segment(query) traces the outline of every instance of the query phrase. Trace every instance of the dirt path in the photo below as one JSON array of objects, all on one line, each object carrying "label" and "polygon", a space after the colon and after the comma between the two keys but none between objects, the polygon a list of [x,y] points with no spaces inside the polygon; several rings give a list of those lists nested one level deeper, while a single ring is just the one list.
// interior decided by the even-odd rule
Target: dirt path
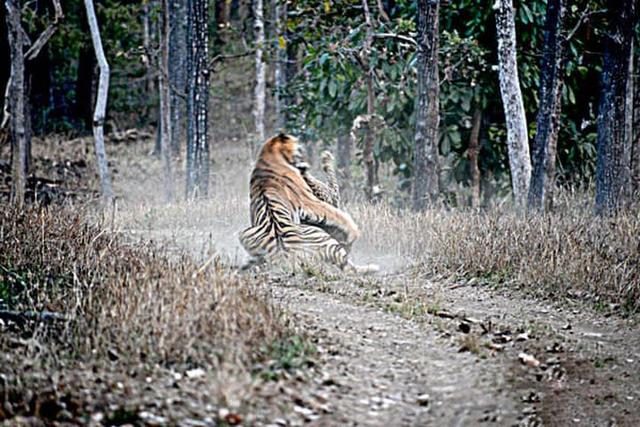
[{"label": "dirt path", "polygon": [[294,313],[305,325],[307,332],[317,340],[316,344],[320,350],[322,378],[317,379],[318,392],[328,403],[325,413],[313,411],[306,418],[318,425],[469,425],[484,420],[493,420],[508,424],[516,422],[519,416],[518,403],[512,394],[506,392],[506,381],[497,364],[487,364],[480,370],[475,356],[460,352],[438,336],[434,330],[377,309],[364,307],[327,294],[291,287],[278,286],[273,289],[274,298]]}]

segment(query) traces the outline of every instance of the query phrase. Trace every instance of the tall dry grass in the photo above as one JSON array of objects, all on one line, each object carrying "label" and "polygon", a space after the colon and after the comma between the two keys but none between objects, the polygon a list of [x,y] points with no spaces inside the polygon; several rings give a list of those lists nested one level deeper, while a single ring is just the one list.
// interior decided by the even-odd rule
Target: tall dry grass
[{"label": "tall dry grass", "polygon": [[223,363],[228,363],[247,370],[259,348],[283,337],[286,332],[279,311],[269,304],[251,280],[223,267],[215,256],[202,263],[185,254],[169,254],[161,247],[148,243],[130,244],[105,229],[86,224],[83,211],[72,213],[64,209],[31,209],[21,213],[3,206],[0,210],[0,258],[1,286],[11,298],[4,298],[4,305],[15,311],[44,310],[65,314],[72,319],[62,333],[47,341],[55,352],[69,350],[82,359],[117,357],[124,363],[156,363],[165,366],[207,366],[214,370]]},{"label": "tall dry grass", "polygon": [[630,209],[610,218],[596,217],[583,197],[573,196],[562,200],[552,214],[523,214],[505,206],[479,211],[436,209],[420,213],[393,208],[384,204],[373,206],[358,205],[349,207],[363,229],[362,256],[397,258],[404,260],[406,266],[413,266],[422,272],[469,278],[479,278],[489,282],[517,285],[539,296],[548,297],[561,301],[565,298],[578,298],[592,302],[599,308],[619,308],[628,314],[640,311],[640,216],[637,209]]}]

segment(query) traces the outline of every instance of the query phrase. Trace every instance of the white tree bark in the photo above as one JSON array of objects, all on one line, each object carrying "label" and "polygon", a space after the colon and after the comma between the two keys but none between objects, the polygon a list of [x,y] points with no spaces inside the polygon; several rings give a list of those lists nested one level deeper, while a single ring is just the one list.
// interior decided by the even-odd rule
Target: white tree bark
[{"label": "white tree bark", "polygon": [[265,111],[265,94],[266,90],[265,75],[265,65],[263,57],[263,52],[265,44],[265,36],[263,10],[263,0],[254,0],[254,8],[255,24],[254,22],[256,54],[255,58],[256,64],[256,77],[254,113],[257,142],[259,146],[265,139],[265,125],[264,121]]},{"label": "white tree bark", "polygon": [[162,0],[162,18],[163,24],[161,33],[160,90],[159,89],[161,124],[160,136],[160,148],[162,160],[165,198],[166,202],[172,202],[174,193],[173,188],[172,159],[171,101],[169,71],[169,39],[171,32],[169,6],[168,0]]},{"label": "white tree bark", "polygon": [[24,54],[23,50],[24,42],[24,35],[21,25],[21,4],[14,0],[7,0],[5,4],[7,13],[6,17],[8,33],[8,38],[11,54],[11,70],[8,91],[9,97],[9,114],[12,139],[11,152],[12,157],[11,168],[12,172],[11,203],[21,210],[24,203],[26,182],[26,159],[27,133],[25,127],[25,79]]},{"label": "white tree bark", "polygon": [[285,97],[286,75],[285,71],[286,59],[286,41],[285,37],[286,31],[286,14],[287,6],[286,1],[280,0],[273,0],[273,5],[275,20],[276,39],[275,41],[276,57],[274,74],[275,82],[275,96],[276,118],[276,127],[279,132],[284,131],[286,126],[285,111],[286,106],[285,101]]},{"label": "white tree bark", "polygon": [[102,196],[107,200],[113,199],[113,193],[104,143],[104,126],[106,106],[109,86],[109,66],[105,56],[101,40],[96,16],[92,0],[84,0],[92,41],[100,72],[97,97],[93,119],[93,130],[96,155],[101,184]]},{"label": "white tree bark", "polygon": [[494,5],[496,13],[496,24],[498,44],[499,74],[501,95],[506,119],[509,160],[512,179],[512,186],[515,202],[518,207],[524,207],[527,199],[532,169],[529,151],[528,135],[526,118],[518,75],[516,53],[516,37],[513,5],[512,0],[497,0]]}]

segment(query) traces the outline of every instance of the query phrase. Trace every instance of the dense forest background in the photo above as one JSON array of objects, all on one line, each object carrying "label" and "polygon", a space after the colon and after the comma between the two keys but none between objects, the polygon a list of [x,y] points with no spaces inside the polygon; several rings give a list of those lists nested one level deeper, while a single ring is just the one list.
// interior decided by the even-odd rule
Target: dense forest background
[{"label": "dense forest background", "polygon": [[[361,186],[364,172],[362,149],[368,134],[350,136],[355,119],[368,113],[381,119],[371,125],[376,191],[403,204],[412,182],[417,82],[417,4],[410,1],[378,1],[370,6],[371,32],[360,0],[265,2],[263,16],[266,40],[256,42],[256,8],[253,1],[209,1],[208,30],[210,85],[209,138],[213,146],[233,141],[254,147],[262,136],[254,120],[255,47],[263,48],[266,67],[266,136],[282,129],[299,136],[312,150],[325,145],[337,147],[338,161],[345,186]],[[485,204],[494,195],[506,196],[511,191],[504,109],[500,98],[495,11],[486,1],[462,0],[442,3],[439,9],[439,42],[438,59],[440,119],[437,145],[440,157],[440,191],[448,203],[466,206],[480,186]],[[564,188],[589,188],[593,182],[596,163],[597,120],[606,36],[609,26],[605,1],[561,2],[566,11],[559,31],[565,40],[561,78],[561,104],[556,169],[557,184]],[[95,4],[111,75],[106,124],[107,133],[139,126],[159,129],[159,87],[162,34],[162,3],[158,1],[104,1]],[[40,54],[26,64],[32,134],[43,135],[55,132],[78,136],[90,132],[96,93],[98,72],[82,1],[62,1],[64,17]],[[516,2],[515,15],[518,69],[531,144],[535,137],[541,80],[547,1]],[[170,67],[174,154],[185,148],[185,87],[184,66],[186,47],[186,2],[171,2]],[[34,37],[52,21],[54,10],[50,1],[36,1],[23,4],[23,28]],[[634,145],[638,144],[640,124],[640,96],[635,96]],[[0,40],[1,63],[11,63],[6,36]],[[4,93],[10,67],[0,68],[0,91]],[[0,33],[6,34],[5,7],[0,14]],[[637,74],[633,74],[632,91],[638,92]],[[372,90],[367,86],[371,68]],[[479,147],[479,155],[473,156],[473,147]]]}]

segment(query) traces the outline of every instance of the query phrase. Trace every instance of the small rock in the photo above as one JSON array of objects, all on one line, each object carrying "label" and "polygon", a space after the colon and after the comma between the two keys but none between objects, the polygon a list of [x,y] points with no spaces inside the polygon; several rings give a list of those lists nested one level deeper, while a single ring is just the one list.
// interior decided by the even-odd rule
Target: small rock
[{"label": "small rock", "polygon": [[142,411],[138,413],[139,418],[144,421],[146,425],[153,426],[161,426],[166,425],[168,421],[167,418],[157,415],[147,411]]},{"label": "small rock", "polygon": [[531,367],[536,367],[540,366],[541,362],[533,356],[523,352],[518,355],[519,360],[524,364]]},{"label": "small rock", "polygon": [[418,396],[416,400],[419,406],[428,406],[430,401],[430,395],[425,393]]},{"label": "small rock", "polygon": [[201,377],[205,375],[205,371],[203,369],[199,368],[194,368],[196,369],[188,370],[185,373],[188,378],[193,379]]}]

